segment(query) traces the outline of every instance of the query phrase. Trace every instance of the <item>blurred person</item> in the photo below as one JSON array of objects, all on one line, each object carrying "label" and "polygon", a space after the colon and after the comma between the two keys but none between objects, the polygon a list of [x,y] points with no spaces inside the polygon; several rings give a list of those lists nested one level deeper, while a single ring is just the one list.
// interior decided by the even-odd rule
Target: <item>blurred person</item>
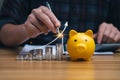
[{"label": "blurred person", "polygon": [[[120,0],[13,0],[4,0],[0,13],[0,38],[2,43],[6,46],[13,47],[15,46],[27,44],[42,45],[46,44],[51,41],[55,38],[56,30],[58,27],[61,30],[65,27],[63,26],[66,21],[68,21],[69,25],[65,31],[64,34],[68,34],[71,29],[73,29],[79,32],[83,32],[89,29],[93,30],[94,34],[94,38],[97,43],[116,43],[120,42]],[[51,7],[52,11],[46,6],[46,2],[49,2]],[[68,35],[64,35],[64,42],[65,44],[68,38]],[[53,43],[54,45],[57,41]]]}]

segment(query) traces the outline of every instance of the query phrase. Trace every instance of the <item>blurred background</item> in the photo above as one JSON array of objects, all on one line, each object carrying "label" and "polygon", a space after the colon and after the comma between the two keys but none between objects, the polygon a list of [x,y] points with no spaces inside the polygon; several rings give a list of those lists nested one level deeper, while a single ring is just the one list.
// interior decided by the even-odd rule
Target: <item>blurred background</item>
[{"label": "blurred background", "polygon": [[0,0],[0,10],[2,5],[2,4],[4,0]]}]

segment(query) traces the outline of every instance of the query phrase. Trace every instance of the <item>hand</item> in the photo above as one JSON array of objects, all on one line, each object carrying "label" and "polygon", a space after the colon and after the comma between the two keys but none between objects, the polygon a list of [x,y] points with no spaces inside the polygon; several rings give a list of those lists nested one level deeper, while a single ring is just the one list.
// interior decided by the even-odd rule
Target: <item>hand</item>
[{"label": "hand", "polygon": [[31,13],[28,17],[25,23],[24,24],[26,29],[29,34],[30,37],[33,38],[39,35],[40,34],[45,33],[43,34],[47,34],[49,31],[53,31],[51,32],[56,33],[56,28],[60,26],[60,22],[59,21],[55,16],[52,11],[50,11],[47,7],[43,6],[38,7],[40,8],[34,9],[33,9]]},{"label": "hand", "polygon": [[113,24],[103,23],[99,26],[99,29],[97,33],[95,35],[94,33],[94,38],[98,39],[97,40],[97,43],[113,43],[120,42],[120,32]]}]

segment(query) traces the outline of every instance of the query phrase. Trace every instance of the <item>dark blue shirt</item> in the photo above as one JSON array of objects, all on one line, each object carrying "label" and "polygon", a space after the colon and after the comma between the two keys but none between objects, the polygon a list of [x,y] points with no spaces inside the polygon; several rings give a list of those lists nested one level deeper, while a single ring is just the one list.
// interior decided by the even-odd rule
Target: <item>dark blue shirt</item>
[{"label": "dark blue shirt", "polygon": [[[83,32],[89,29],[92,29],[95,34],[98,30],[99,26],[102,22],[106,22],[114,24],[120,31],[120,0],[5,0],[4,1],[0,14],[0,24],[1,28],[4,24],[10,23],[15,24],[23,24],[26,20],[28,15],[31,13],[32,9],[37,8],[42,5],[46,6],[45,5],[45,2],[47,1],[50,3],[52,10],[58,19],[61,21],[62,25],[67,21],[69,22],[69,26],[65,32],[65,34],[66,34],[64,39],[65,43],[68,37],[68,33],[71,29],[75,29],[77,31],[81,31]],[[54,34],[51,32],[47,35],[43,35],[43,34],[34,39],[31,39],[26,42],[27,43],[32,42],[32,44],[45,44],[49,42],[55,38]],[[64,27],[65,26],[61,26],[61,31]]]}]

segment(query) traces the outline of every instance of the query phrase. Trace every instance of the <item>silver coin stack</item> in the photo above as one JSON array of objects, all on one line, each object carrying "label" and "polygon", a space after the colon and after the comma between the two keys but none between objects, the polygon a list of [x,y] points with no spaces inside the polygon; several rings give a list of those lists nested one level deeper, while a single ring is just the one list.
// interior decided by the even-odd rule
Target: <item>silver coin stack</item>
[{"label": "silver coin stack", "polygon": [[40,61],[43,60],[43,50],[41,49],[36,49],[37,54],[36,55],[36,59]]},{"label": "silver coin stack", "polygon": [[52,60],[52,47],[46,47],[45,50],[45,59],[49,61],[50,60]]},{"label": "silver coin stack", "polygon": [[56,44],[56,60],[62,60],[63,48],[62,44]]},{"label": "silver coin stack", "polygon": [[24,55],[22,54],[18,55],[17,55],[16,59],[18,60],[22,60],[20,61],[24,60]]},{"label": "silver coin stack", "polygon": [[33,60],[33,56],[34,50],[32,50],[26,54],[27,58],[27,60],[31,60],[29,61]]},{"label": "silver coin stack", "polygon": [[34,60],[39,60],[37,61],[45,60],[49,60],[47,61],[54,60],[60,60],[65,59],[65,55],[63,55],[63,48],[62,44],[56,44],[56,52],[55,50],[56,54],[54,53],[53,55],[53,47],[49,46],[45,47],[45,54],[43,54],[43,49],[39,49],[31,50],[29,52],[22,54],[17,55],[16,59],[19,60],[31,60],[29,61]]}]

